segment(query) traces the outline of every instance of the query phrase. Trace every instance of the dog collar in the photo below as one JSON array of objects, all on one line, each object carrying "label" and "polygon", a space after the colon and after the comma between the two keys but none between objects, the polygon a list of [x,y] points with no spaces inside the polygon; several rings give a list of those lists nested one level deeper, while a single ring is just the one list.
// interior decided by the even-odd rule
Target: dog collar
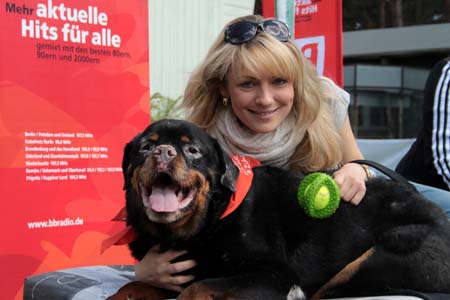
[{"label": "dog collar", "polygon": [[239,175],[236,182],[236,192],[232,195],[228,205],[221,217],[223,219],[234,211],[242,203],[250,188],[253,178],[253,168],[259,166],[261,163],[257,160],[248,156],[237,155],[233,155],[231,158],[234,164],[238,167],[239,171]]},{"label": "dog collar", "polygon": [[[239,175],[236,181],[236,192],[231,197],[227,207],[219,219],[223,219],[237,209],[244,200],[250,188],[253,178],[253,168],[262,164],[259,161],[251,157],[239,155],[233,155],[231,158],[233,162],[239,170]],[[110,247],[114,245],[123,245],[128,244],[137,238],[137,234],[131,226],[127,226],[103,241],[101,249],[102,253]],[[116,221],[126,222],[127,214],[124,206],[117,215],[111,220]]]}]

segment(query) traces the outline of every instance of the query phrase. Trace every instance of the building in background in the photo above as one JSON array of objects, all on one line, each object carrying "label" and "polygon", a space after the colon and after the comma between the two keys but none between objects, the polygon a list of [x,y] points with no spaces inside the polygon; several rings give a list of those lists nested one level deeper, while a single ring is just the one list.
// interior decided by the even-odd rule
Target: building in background
[{"label": "building in background", "polygon": [[355,133],[359,138],[405,138],[414,137],[421,123],[424,85],[430,69],[438,61],[450,54],[450,0],[375,0],[371,1],[343,0],[344,54],[344,88],[351,93],[350,115]]},{"label": "building in background", "polygon": [[192,71],[204,58],[208,49],[224,25],[229,21],[237,17],[253,13],[255,0],[193,0],[189,1],[183,0],[150,0],[149,5],[150,62],[150,84],[151,94],[176,99],[183,95],[185,85]]},{"label": "building in background", "polygon": [[255,0],[193,0],[189,1],[183,0],[149,0],[149,23],[150,49],[149,53],[150,59],[150,82],[151,104],[151,115],[153,121],[166,117],[173,106],[182,98],[185,86],[193,69],[203,60],[210,46],[224,25],[229,21],[237,17],[253,13]]}]

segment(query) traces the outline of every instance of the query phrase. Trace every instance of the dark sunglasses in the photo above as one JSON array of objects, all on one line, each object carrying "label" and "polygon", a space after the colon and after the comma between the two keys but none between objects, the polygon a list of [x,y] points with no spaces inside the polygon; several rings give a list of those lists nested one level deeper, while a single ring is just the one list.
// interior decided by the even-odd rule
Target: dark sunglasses
[{"label": "dark sunglasses", "polygon": [[228,26],[225,30],[224,34],[224,38],[225,42],[230,43],[235,45],[245,43],[253,39],[256,35],[259,29],[271,35],[281,42],[285,42],[289,40],[290,36],[289,26],[283,22],[276,20],[266,20],[259,23],[248,21],[240,21],[232,24]]}]

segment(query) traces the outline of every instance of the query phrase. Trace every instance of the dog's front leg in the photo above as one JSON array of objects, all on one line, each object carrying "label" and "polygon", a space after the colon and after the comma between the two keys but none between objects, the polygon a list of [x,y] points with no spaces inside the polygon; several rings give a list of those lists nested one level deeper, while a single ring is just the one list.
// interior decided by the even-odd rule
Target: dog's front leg
[{"label": "dog's front leg", "polygon": [[107,298],[106,300],[161,300],[174,297],[174,292],[158,288],[142,282],[137,281],[131,282],[127,284],[122,287],[113,295]]},{"label": "dog's front leg", "polygon": [[233,286],[229,284],[227,279],[210,279],[196,282],[187,287],[179,296],[176,300],[210,300],[219,299],[228,300],[237,299],[232,291],[233,290]]}]

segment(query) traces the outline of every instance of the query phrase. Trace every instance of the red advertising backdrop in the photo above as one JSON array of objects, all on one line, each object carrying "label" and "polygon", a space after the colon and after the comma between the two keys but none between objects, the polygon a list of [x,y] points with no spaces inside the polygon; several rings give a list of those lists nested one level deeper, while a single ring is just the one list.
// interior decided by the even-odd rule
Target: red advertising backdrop
[{"label": "red advertising backdrop", "polygon": [[289,9],[293,9],[295,17],[293,30],[296,43],[306,57],[312,61],[316,66],[318,73],[333,79],[338,85],[343,86],[343,67],[342,34],[342,0],[267,0],[263,0],[263,14],[267,17],[274,17],[275,13],[276,7],[280,7],[279,2],[285,2],[289,4],[292,1],[292,8],[288,5],[280,5]]},{"label": "red advertising backdrop", "polygon": [[0,147],[2,152],[0,159],[2,202],[0,221],[0,260],[1,272],[0,289],[3,299],[22,299],[23,280],[26,276],[59,269],[84,265],[113,264],[127,264],[133,262],[126,247],[112,247],[101,253],[101,242],[120,227],[109,220],[124,206],[124,195],[122,189],[121,161],[124,144],[149,122],[149,81],[147,1],[133,0],[66,1],[62,0],[0,0]]}]

